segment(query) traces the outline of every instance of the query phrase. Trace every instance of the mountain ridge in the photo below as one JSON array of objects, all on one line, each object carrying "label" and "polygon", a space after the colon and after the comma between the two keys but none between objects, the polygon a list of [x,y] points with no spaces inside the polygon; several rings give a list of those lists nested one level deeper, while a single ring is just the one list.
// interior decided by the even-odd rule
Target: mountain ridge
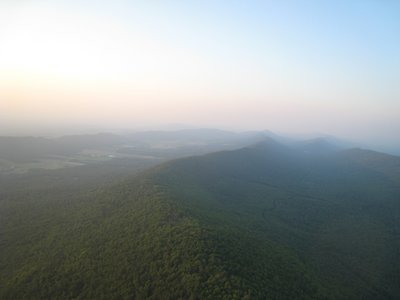
[{"label": "mountain ridge", "polygon": [[[399,187],[396,181],[388,178],[396,178],[398,157],[384,156],[384,163],[379,171],[369,158],[360,161],[359,150],[344,150],[323,155],[313,155],[268,138],[256,144],[236,150],[228,150],[170,161],[123,180],[115,185],[76,195],[72,200],[68,194],[54,199],[32,192],[30,197],[36,201],[15,202],[13,198],[0,201],[3,215],[0,219],[0,237],[9,242],[0,244],[0,296],[5,299],[30,298],[49,298],[206,299],[396,299],[400,293],[397,283],[400,269],[398,255],[400,226],[399,221]],[[366,152],[378,162],[383,160],[379,153]]]}]

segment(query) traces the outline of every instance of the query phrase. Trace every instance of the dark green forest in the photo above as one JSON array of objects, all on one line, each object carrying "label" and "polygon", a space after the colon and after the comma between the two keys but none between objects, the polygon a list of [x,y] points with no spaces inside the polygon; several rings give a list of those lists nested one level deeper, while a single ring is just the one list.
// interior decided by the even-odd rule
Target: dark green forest
[{"label": "dark green forest", "polygon": [[174,160],[144,171],[149,165],[128,160],[115,160],[105,163],[48,171],[33,171],[27,174],[1,176],[0,191],[0,299],[400,299],[400,157],[359,149],[337,150],[311,145],[291,147],[269,140],[251,147]]}]

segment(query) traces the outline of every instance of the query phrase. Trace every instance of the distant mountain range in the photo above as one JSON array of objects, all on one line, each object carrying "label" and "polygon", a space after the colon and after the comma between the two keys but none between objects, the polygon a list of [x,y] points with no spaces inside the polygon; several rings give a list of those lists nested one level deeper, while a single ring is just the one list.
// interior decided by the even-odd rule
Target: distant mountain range
[{"label": "distant mountain range", "polygon": [[[138,132],[121,135],[106,133],[79,135],[70,135],[57,138],[31,137],[14,137],[0,136],[0,159],[16,162],[28,162],[40,159],[57,156],[73,156],[87,149],[104,150],[114,150],[120,153],[131,154],[138,154],[155,155],[168,158],[202,154],[222,150],[235,149],[249,145],[260,141],[266,137],[271,137],[276,140],[286,144],[297,143],[290,139],[279,136],[269,131],[253,131],[238,133],[214,129],[185,129],[174,131],[148,131]],[[338,141],[333,142],[329,141],[330,144],[339,145]]]}]

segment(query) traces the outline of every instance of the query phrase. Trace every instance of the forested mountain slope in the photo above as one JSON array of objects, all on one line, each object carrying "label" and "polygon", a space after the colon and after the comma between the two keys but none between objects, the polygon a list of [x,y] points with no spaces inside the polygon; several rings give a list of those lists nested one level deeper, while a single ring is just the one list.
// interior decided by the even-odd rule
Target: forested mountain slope
[{"label": "forested mountain slope", "polygon": [[6,299],[34,298],[71,299],[398,299],[400,295],[400,242],[400,205],[399,164],[400,158],[363,150],[323,151],[319,141],[317,151],[312,151],[312,144],[307,144],[307,149],[281,145],[271,139],[251,147],[176,160],[159,166],[116,185],[69,196],[55,197],[32,194],[29,199],[9,195],[1,200],[0,239],[0,297]]},{"label": "forested mountain slope", "polygon": [[229,152],[223,152],[182,160],[166,165],[155,176],[168,187],[175,188],[173,193],[178,201],[206,224],[236,232],[243,229],[247,236],[275,242],[295,252],[297,257],[315,272],[331,295],[337,298],[381,299],[396,299],[400,294],[399,283],[400,189],[399,180],[400,158],[375,152],[356,149],[317,155],[295,150],[270,141],[256,146]]}]

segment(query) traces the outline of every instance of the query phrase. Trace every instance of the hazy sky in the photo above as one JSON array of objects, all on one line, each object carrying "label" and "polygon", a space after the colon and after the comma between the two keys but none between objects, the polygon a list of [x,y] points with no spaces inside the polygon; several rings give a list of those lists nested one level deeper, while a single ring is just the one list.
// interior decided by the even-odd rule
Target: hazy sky
[{"label": "hazy sky", "polygon": [[119,127],[125,127],[142,124],[185,123],[194,125],[241,129],[265,129],[288,132],[322,132],[400,146],[400,1],[385,0],[303,1],[154,1],[150,0],[136,1],[80,1],[0,0],[0,123],[3,128],[28,128],[33,125],[86,124]]}]

